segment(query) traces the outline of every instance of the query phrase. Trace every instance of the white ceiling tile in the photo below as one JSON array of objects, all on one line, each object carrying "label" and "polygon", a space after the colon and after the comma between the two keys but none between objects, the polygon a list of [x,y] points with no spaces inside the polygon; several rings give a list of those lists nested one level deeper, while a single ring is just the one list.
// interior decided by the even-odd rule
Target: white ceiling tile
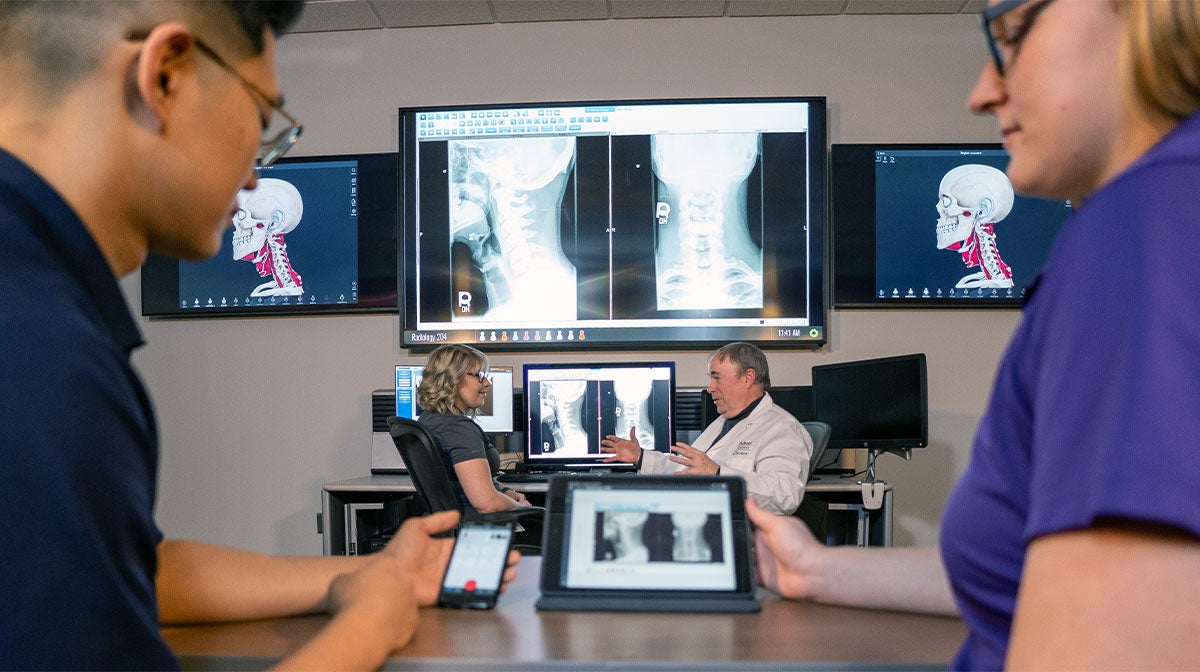
[{"label": "white ceiling tile", "polygon": [[838,14],[842,12],[846,0],[729,0],[727,16],[805,16]]},{"label": "white ceiling tile", "polygon": [[373,29],[383,28],[383,25],[372,9],[365,0],[308,0],[302,13],[295,25],[289,32],[296,33]]},{"label": "white ceiling tile", "polygon": [[475,24],[488,24],[496,22],[487,0],[370,0],[386,27],[406,27]]},{"label": "white ceiling tile", "polygon": [[963,4],[963,0],[848,0],[845,10],[845,14],[949,14],[958,13]]},{"label": "white ceiling tile", "polygon": [[608,8],[606,0],[489,0],[498,22],[563,21],[601,19],[608,19]]},{"label": "white ceiling tile", "polygon": [[720,17],[724,15],[726,0],[610,0],[612,18],[679,18],[702,17]]}]

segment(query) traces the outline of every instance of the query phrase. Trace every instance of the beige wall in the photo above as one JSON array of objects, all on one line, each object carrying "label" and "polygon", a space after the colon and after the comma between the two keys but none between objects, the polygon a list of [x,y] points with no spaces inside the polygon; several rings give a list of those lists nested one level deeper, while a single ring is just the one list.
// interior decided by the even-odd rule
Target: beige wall
[{"label": "beige wall", "polygon": [[[577,99],[764,95],[824,95],[829,99],[830,142],[996,141],[993,121],[968,116],[962,102],[986,55],[973,15],[943,16],[858,16],[612,21],[474,26],[296,35],[280,42],[280,74],[290,110],[307,124],[299,152],[314,154],[396,150],[398,106]],[[315,521],[322,482],[367,475],[370,461],[369,392],[389,384],[393,365],[411,359],[399,344],[400,321],[394,315],[142,322],[149,344],[134,357],[158,407],[163,453],[158,517],[166,534],[291,555],[321,552]],[[1018,319],[1016,311],[833,311],[830,315],[830,345],[820,352],[769,352],[776,384],[808,384],[812,365],[913,352],[928,353],[931,444],[907,463],[894,456],[881,457],[878,474],[896,487],[896,544],[933,545],[944,500],[968,457],[970,443],[1002,348]],[[704,385],[704,352],[661,352],[678,362],[681,386]],[[620,353],[498,356],[499,363],[583,358],[618,359]],[[123,283],[133,305],[138,306],[136,274]]]}]

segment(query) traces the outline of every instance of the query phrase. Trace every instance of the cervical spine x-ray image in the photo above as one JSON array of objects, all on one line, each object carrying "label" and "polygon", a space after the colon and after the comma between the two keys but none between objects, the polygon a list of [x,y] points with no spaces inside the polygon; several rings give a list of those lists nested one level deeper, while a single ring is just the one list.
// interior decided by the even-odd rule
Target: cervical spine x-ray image
[{"label": "cervical spine x-ray image", "polygon": [[655,450],[655,436],[651,405],[651,396],[653,389],[653,381],[645,376],[634,376],[617,377],[612,384],[615,399],[615,403],[613,411],[615,420],[612,434],[627,438],[632,428],[642,449]]},{"label": "cervical spine x-ray image", "polygon": [[711,514],[700,511],[683,511],[669,514],[627,509],[597,510],[596,517],[596,542],[593,560],[597,562],[613,562],[627,564],[642,564],[650,562],[723,563],[723,541],[721,537],[721,519],[719,514]]},{"label": "cervical spine x-ray image", "polygon": [[597,451],[593,447],[587,429],[589,420],[587,392],[588,382],[583,380],[544,381],[540,384],[541,454],[557,457],[584,456]]},{"label": "cervical spine x-ray image", "polygon": [[[576,318],[576,269],[564,255],[560,241],[560,213],[564,192],[575,162],[575,139],[570,137],[469,140],[448,141],[451,246],[459,242],[468,246],[475,269],[482,275],[486,296],[486,310],[479,310],[480,298],[464,287],[455,286],[453,319],[527,319],[531,314],[547,320],[572,320]],[[454,277],[463,275],[454,269]]]},{"label": "cervical spine x-ray image", "polygon": [[654,215],[658,230],[655,254],[658,310],[738,309],[763,307],[762,251],[749,234],[746,203],[748,178],[759,161],[759,135],[755,133],[722,133],[718,134],[664,134],[651,136],[651,148],[657,191]]},{"label": "cervical spine x-ray image", "polygon": [[260,277],[273,278],[257,286],[248,294],[252,297],[269,296],[297,296],[303,294],[302,277],[294,270],[288,257],[284,236],[298,226],[303,214],[303,199],[295,186],[284,180],[272,178],[260,178],[255,189],[250,191],[242,190],[237,195],[238,210],[233,218],[233,259],[253,262]]}]

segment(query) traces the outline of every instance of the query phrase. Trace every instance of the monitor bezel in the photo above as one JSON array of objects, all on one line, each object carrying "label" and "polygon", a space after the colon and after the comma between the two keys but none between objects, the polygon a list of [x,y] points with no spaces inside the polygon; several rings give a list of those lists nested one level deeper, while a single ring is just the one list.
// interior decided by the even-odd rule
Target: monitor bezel
[{"label": "monitor bezel", "polygon": [[[828,102],[825,96],[747,96],[545,101],[403,107],[399,108],[399,142],[404,184],[400,185],[403,269],[400,274],[401,320],[400,346],[415,353],[426,353],[447,342],[461,342],[486,351],[506,352],[551,351],[654,351],[711,349],[732,341],[750,342],[764,349],[816,350],[824,347],[828,340],[829,310],[827,269],[828,163]],[[652,327],[653,331],[631,328],[617,340],[560,340],[528,342],[513,340],[487,340],[474,337],[473,332],[480,329],[418,330],[414,288],[418,281],[414,247],[408,243],[416,236],[416,202],[414,169],[411,156],[419,144],[416,138],[416,115],[425,112],[529,107],[622,105],[758,103],[804,103],[810,106],[807,132],[811,150],[806,167],[810,188],[807,197],[809,236],[815,251],[809,258],[808,284],[809,326],[785,328],[760,324],[698,328],[677,326]],[[484,325],[482,330],[499,334],[506,330]]]}]

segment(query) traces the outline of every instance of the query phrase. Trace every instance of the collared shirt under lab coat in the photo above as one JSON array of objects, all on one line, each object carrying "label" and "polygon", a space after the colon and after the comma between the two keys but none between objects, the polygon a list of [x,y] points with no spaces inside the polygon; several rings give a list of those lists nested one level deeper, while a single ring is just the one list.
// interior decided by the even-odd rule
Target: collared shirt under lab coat
[{"label": "collared shirt under lab coat", "polygon": [[[810,435],[793,416],[773,403],[768,393],[749,416],[739,422],[715,445],[711,445],[725,423],[724,417],[718,418],[703,431],[693,445],[720,466],[722,476],[741,476],[746,482],[748,494],[765,510],[789,516],[799,507],[808,476],[809,462],[813,447]],[[669,474],[684,467],[669,460],[667,454],[654,451],[644,451],[640,474]]]}]

